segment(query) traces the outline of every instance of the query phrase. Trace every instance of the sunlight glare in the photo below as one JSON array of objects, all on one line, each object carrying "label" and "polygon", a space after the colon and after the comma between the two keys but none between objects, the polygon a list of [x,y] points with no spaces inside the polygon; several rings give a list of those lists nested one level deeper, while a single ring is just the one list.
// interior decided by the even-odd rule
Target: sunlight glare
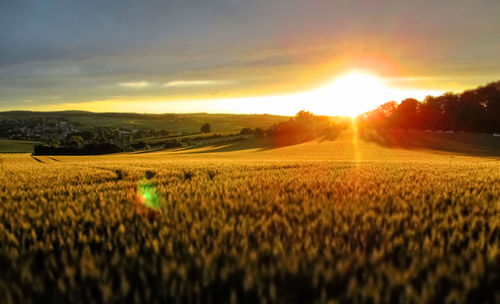
[{"label": "sunlight glare", "polygon": [[336,79],[330,84],[317,90],[316,94],[320,95],[319,99],[325,101],[317,106],[321,107],[317,112],[324,113],[337,113],[342,112],[343,115],[353,116],[374,108],[384,102],[385,98],[390,95],[390,90],[381,79],[376,76],[365,73],[356,72],[352,72],[341,76]]},{"label": "sunlight glare", "polygon": [[[96,111],[96,107],[103,112],[116,110],[118,104],[123,111],[132,112],[165,113],[188,113],[205,112],[209,113],[260,114],[293,115],[302,110],[306,110],[318,115],[341,116],[355,116],[371,110],[389,101],[395,101],[399,102],[406,98],[415,98],[421,100],[428,95],[441,95],[444,91],[409,88],[399,88],[391,85],[389,79],[378,76],[374,73],[361,70],[352,70],[335,78],[326,84],[310,91],[304,91],[283,95],[242,97],[222,99],[181,100],[133,101],[125,102],[121,100],[108,100],[104,103],[100,101],[85,103],[79,103],[78,107],[84,110]],[[72,104],[65,104],[66,108],[72,108]]]},{"label": "sunlight glare", "polygon": [[284,115],[293,115],[301,110],[306,110],[319,115],[342,116],[355,116],[371,110],[389,101],[394,100],[398,102],[410,97],[421,99],[428,95],[438,95],[444,92],[418,89],[398,88],[389,85],[385,79],[370,72],[359,70],[353,70],[339,76],[332,81],[314,90],[279,96],[270,96],[220,100],[213,102],[212,107],[222,112],[229,110],[236,113],[264,113]]}]

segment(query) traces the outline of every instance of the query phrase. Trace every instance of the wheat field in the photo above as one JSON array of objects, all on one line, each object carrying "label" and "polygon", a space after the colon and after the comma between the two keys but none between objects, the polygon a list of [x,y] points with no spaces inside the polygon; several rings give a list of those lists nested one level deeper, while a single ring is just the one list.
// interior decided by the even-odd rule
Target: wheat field
[{"label": "wheat field", "polygon": [[500,302],[500,159],[437,151],[394,149],[381,146],[344,132],[334,141],[316,141],[274,148],[253,145],[251,141],[215,147],[87,157],[32,157],[27,154],[0,154],[0,303],[66,302],[71,303],[129,302],[218,303],[427,303]]}]

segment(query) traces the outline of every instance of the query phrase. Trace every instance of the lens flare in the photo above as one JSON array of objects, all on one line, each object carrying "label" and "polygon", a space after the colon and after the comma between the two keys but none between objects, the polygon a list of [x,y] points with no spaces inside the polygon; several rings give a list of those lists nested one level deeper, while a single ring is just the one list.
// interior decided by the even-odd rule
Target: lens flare
[{"label": "lens flare", "polygon": [[161,205],[159,196],[156,190],[156,186],[152,183],[146,180],[142,180],[144,181],[139,182],[137,191],[140,202],[146,206],[146,207],[154,209],[159,209]]}]

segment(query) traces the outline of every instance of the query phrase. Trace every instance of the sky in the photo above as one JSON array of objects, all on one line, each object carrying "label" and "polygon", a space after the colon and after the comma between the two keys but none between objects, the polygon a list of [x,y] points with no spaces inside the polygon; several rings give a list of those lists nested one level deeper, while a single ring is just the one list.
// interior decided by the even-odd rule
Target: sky
[{"label": "sky", "polygon": [[[36,1],[2,0],[0,4],[0,110],[87,110],[103,112],[195,112],[292,114],[301,109],[309,109],[322,114],[352,114],[389,100],[440,94],[446,91],[460,91],[500,79],[500,0],[433,0],[407,1],[385,0],[272,0],[40,0]],[[366,90],[366,86],[374,85],[377,95]],[[357,85],[346,80],[367,80]]]}]

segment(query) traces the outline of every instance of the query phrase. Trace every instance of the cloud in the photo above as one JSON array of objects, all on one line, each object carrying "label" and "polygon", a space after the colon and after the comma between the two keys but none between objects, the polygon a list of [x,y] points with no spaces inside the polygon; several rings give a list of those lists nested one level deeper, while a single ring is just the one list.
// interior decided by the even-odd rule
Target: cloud
[{"label": "cloud", "polygon": [[171,81],[164,84],[163,86],[168,87],[183,87],[200,86],[204,86],[221,84],[225,84],[228,82],[226,81],[206,80],[177,80],[175,81]]},{"label": "cloud", "polygon": [[186,87],[205,86],[225,84],[229,83],[228,81],[210,80],[175,80],[167,82],[162,84],[157,82],[150,82],[144,80],[140,81],[122,82],[117,84],[121,87],[135,89],[143,89],[153,87],[175,87],[179,88]]},{"label": "cloud", "polygon": [[141,89],[153,86],[155,84],[145,81],[138,81],[134,82],[126,82],[118,83],[119,86],[129,88],[137,89]]},{"label": "cloud", "polygon": [[213,95],[234,97],[283,94],[309,89],[353,68],[369,69],[381,75],[402,78],[388,80],[394,87],[455,90],[478,85],[500,78],[500,36],[497,32],[500,25],[500,0],[396,1],[350,0],[316,0],[314,4],[301,0],[254,1],[226,0],[201,1],[117,0],[60,1],[36,1],[28,5],[23,1],[0,1],[0,44],[0,108],[16,108],[24,100],[33,100],[33,105],[49,105],[57,103],[49,96],[61,96],[61,101],[73,103],[113,98],[118,93],[127,98],[163,98],[167,100],[208,98],[213,99]]}]

